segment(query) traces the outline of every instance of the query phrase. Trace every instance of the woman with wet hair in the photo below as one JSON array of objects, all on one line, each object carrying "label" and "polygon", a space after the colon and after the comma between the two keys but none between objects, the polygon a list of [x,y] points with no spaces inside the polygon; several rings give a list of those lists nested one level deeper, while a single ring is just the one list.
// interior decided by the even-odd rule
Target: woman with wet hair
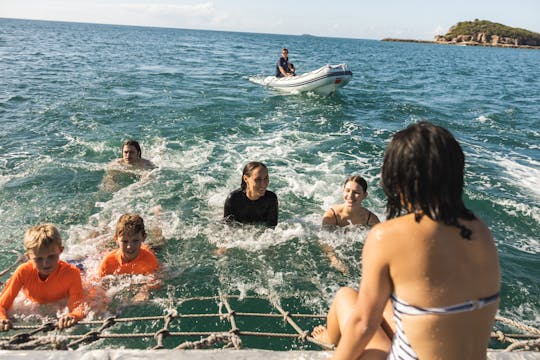
[{"label": "woman with wet hair", "polygon": [[343,186],[343,204],[333,205],[324,215],[322,221],[323,225],[333,225],[341,227],[349,225],[357,225],[372,226],[380,222],[376,215],[366,208],[362,206],[362,202],[367,196],[367,182],[362,176],[354,175],[347,178]]},{"label": "woman with wet hair", "polygon": [[500,270],[496,246],[488,228],[463,202],[464,154],[459,144],[450,132],[444,128],[427,122],[419,122],[395,134],[385,152],[382,170],[382,186],[387,198],[387,221],[376,225],[369,233],[362,251],[362,277],[358,291],[347,287],[339,290],[328,312],[326,327],[318,326],[313,331],[312,335],[320,341],[337,345],[333,359],[485,359],[488,344],[499,302]]},{"label": "woman with wet hair", "polygon": [[[333,206],[324,213],[322,220],[322,227],[329,229],[339,227],[344,227],[350,225],[372,226],[380,222],[379,218],[367,208],[363,207],[362,202],[368,195],[367,188],[367,182],[362,176],[356,175],[351,175],[344,181],[342,195],[344,202]],[[322,240],[321,245],[323,250],[330,262],[331,266],[346,274],[350,273],[348,267],[338,256],[332,246]]]},{"label": "woman with wet hair", "polygon": [[268,190],[269,178],[267,167],[263,163],[254,161],[246,164],[243,170],[240,188],[231,192],[225,202],[224,209],[224,218],[226,222],[237,222],[247,224],[262,224],[271,227],[277,225],[278,219],[278,202],[276,194]]}]

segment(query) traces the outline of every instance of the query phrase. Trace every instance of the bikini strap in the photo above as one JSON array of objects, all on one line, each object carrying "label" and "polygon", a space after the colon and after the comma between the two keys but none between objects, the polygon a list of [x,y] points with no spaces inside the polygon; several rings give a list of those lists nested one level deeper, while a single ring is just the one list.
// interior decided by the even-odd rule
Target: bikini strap
[{"label": "bikini strap", "polygon": [[333,212],[336,223],[336,225],[339,225],[339,221],[335,210],[332,208],[329,209],[333,211],[331,212]]},{"label": "bikini strap", "polygon": [[366,226],[370,225],[369,224],[369,222],[371,215],[371,211],[368,210],[368,217],[366,222]]}]

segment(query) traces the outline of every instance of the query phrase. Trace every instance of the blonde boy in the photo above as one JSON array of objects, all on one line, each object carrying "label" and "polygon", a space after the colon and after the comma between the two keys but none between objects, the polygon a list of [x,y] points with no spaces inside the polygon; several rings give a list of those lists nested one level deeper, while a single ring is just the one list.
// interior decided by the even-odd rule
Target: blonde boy
[{"label": "blonde boy", "polygon": [[67,263],[58,259],[63,250],[61,235],[53,224],[41,224],[27,230],[24,239],[24,245],[28,261],[18,267],[6,284],[0,295],[0,331],[7,331],[13,326],[6,313],[11,307],[21,288],[27,299],[40,304],[52,303],[67,298],[68,302],[69,313],[59,318],[57,326],[61,329],[72,326],[85,317],[85,310],[86,306],[80,271],[76,266]]},{"label": "blonde boy", "polygon": [[143,219],[137,214],[124,214],[118,220],[115,233],[114,238],[117,243],[119,248],[110,252],[101,263],[97,274],[101,277],[112,274],[141,274],[148,275],[154,273],[158,268],[158,261],[155,255],[149,248],[142,244],[147,236],[144,225]]}]

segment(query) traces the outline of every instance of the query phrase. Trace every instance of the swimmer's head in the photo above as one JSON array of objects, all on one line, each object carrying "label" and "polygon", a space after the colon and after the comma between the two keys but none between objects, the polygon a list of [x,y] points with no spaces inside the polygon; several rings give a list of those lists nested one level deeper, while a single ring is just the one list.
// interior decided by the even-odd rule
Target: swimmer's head
[{"label": "swimmer's head", "polygon": [[114,239],[117,241],[122,259],[126,262],[134,260],[139,254],[142,243],[146,238],[146,235],[143,218],[136,214],[125,214],[120,217],[117,223]]},{"label": "swimmer's head", "polygon": [[350,182],[354,182],[360,185],[362,188],[365,194],[366,191],[367,193],[367,186],[368,186],[366,181],[362,176],[354,175],[353,176],[349,176],[345,181],[344,183],[344,187]]},{"label": "swimmer's head", "polygon": [[399,216],[401,212],[416,213],[418,221],[424,214],[436,221],[442,221],[447,224],[457,225],[457,218],[474,219],[474,214],[466,208],[462,200],[464,181],[464,154],[460,145],[451,133],[446,129],[428,122],[423,121],[412,125],[394,134],[385,151],[381,175],[381,185],[387,197],[387,218],[393,218]]},{"label": "swimmer's head", "polygon": [[115,233],[115,236],[120,236],[126,233],[140,233],[146,236],[145,226],[142,217],[137,214],[126,213],[121,216],[117,222]]},{"label": "swimmer's head", "polygon": [[55,245],[62,250],[62,240],[60,234],[58,230],[54,225],[45,223],[47,224],[40,224],[32,227],[26,231],[23,242],[25,247],[26,251],[33,250],[38,250]]},{"label": "swimmer's head", "polygon": [[243,169],[241,183],[241,190],[245,190],[247,186],[246,180],[245,182],[245,177],[246,177],[250,178],[256,168],[263,167],[266,171],[267,169],[266,165],[261,162],[253,161],[246,164]]},{"label": "swimmer's head", "polygon": [[130,163],[135,162],[138,160],[142,158],[142,153],[141,148],[138,142],[130,139],[124,142],[122,148],[122,157],[125,162]]},{"label": "swimmer's head", "polygon": [[40,224],[27,230],[24,237],[24,246],[26,250],[26,256],[34,265],[41,279],[44,280],[57,269],[60,256],[63,250],[61,237],[56,227],[51,224]]}]

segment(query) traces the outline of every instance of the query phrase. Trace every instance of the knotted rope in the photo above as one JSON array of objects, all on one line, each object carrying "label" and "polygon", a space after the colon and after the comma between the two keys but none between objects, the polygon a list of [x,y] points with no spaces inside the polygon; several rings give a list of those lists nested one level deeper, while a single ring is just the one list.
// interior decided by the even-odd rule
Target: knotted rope
[{"label": "knotted rope", "polygon": [[[242,337],[249,336],[286,338],[303,343],[308,342],[326,350],[330,350],[334,347],[319,342],[315,339],[294,320],[301,319],[317,319],[324,321],[326,315],[308,314],[292,314],[284,309],[277,301],[268,298],[231,296],[218,291],[218,296],[185,298],[175,299],[170,295],[167,309],[160,315],[121,318],[113,316],[102,320],[82,321],[75,326],[89,326],[90,330],[83,334],[79,335],[72,334],[72,330],[61,330],[61,336],[55,322],[48,322],[40,325],[16,324],[11,331],[18,333],[5,337],[0,337],[0,349],[5,350],[53,349],[58,350],[74,349],[83,344],[88,344],[103,339],[155,339],[155,344],[151,349],[165,349],[164,338],[175,338],[201,336],[199,341],[185,341],[173,349],[200,349],[214,347],[221,344],[225,348],[242,349]],[[496,320],[500,323],[514,327],[526,334],[506,334],[499,330],[492,333],[492,337],[502,343],[511,343],[504,351],[529,350],[538,351],[540,347],[540,330],[507,318],[497,316]],[[252,318],[257,317],[272,318],[283,321],[293,329],[294,333],[279,333],[244,330],[239,328],[236,321],[238,317]],[[175,326],[179,328],[182,319],[215,317],[222,321],[227,321],[230,327],[229,331],[183,332],[170,330]],[[233,309],[230,299],[235,299],[239,301],[247,299],[255,299],[267,301],[278,312],[274,313],[263,313],[243,312]],[[216,301],[217,313],[205,313],[201,314],[183,313],[179,311],[180,305],[192,301],[209,301]],[[163,324],[153,332],[143,333],[125,333],[111,332],[118,324],[137,323]]]}]

